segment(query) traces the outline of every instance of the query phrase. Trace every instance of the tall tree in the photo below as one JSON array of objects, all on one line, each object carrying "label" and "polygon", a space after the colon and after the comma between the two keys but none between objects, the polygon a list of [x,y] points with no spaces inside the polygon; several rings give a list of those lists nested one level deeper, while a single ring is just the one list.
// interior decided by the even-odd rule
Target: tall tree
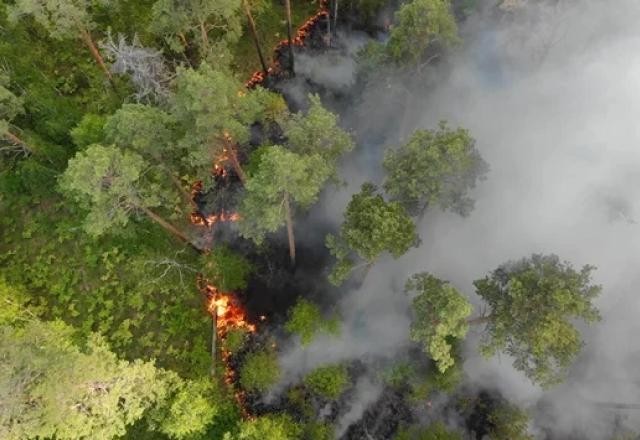
[{"label": "tall tree", "polygon": [[85,221],[85,229],[92,235],[97,236],[116,226],[125,226],[134,212],[142,212],[166,230],[185,242],[190,242],[186,235],[176,227],[150,209],[162,205],[161,187],[145,177],[145,172],[149,167],[142,157],[136,153],[120,150],[113,146],[104,146],[95,143],[71,159],[67,169],[60,179],[60,187],[62,191],[75,199],[88,209],[89,213]]},{"label": "tall tree", "polygon": [[277,415],[268,415],[245,421],[240,423],[239,430],[237,434],[226,433],[223,440],[296,440],[300,438],[302,428],[289,416],[282,413]]},{"label": "tall tree", "polygon": [[99,337],[91,337],[85,350],[81,350],[72,343],[73,330],[61,323],[45,323],[31,320],[22,328],[0,326],[0,372],[0,437],[7,440],[37,438],[75,439],[82,438],[112,438],[124,435],[126,427],[142,417],[144,413],[164,392],[164,387],[153,364],[139,361],[129,362],[118,360]]},{"label": "tall tree", "polygon": [[41,25],[45,28],[52,38],[61,40],[71,38],[80,38],[87,47],[96,62],[110,81],[112,81],[112,75],[92,37],[91,32],[95,25],[91,18],[92,10],[95,5],[107,5],[109,0],[17,0],[14,4],[8,7],[9,18],[14,21],[23,16],[30,15]]},{"label": "tall tree", "polygon": [[8,145],[4,146],[0,146],[0,155],[13,157],[18,156],[27,156],[32,154],[33,150],[26,142],[16,135],[11,123],[17,116],[24,113],[23,100],[8,89],[10,81],[9,77],[5,72],[0,72],[0,135]]},{"label": "tall tree", "polygon": [[386,50],[391,59],[398,64],[417,64],[422,60],[427,49],[434,47],[445,47],[459,42],[456,23],[451,10],[450,0],[412,0],[402,5],[395,15],[395,23],[391,31]]},{"label": "tall tree", "polygon": [[344,221],[337,236],[329,234],[326,239],[326,245],[337,260],[329,278],[332,283],[341,284],[355,268],[356,261],[354,254],[368,266],[372,265],[379,256],[388,251],[395,259],[407,252],[409,248],[417,243],[418,239],[414,224],[404,208],[397,202],[387,202],[378,192],[374,185],[368,183],[363,185],[361,191],[353,196],[346,209]]},{"label": "tall tree", "polygon": [[265,75],[268,73],[268,68],[262,50],[259,38],[257,32],[253,16],[249,2],[249,0],[242,0],[242,4],[246,15],[251,33],[262,68]]},{"label": "tall tree", "polygon": [[149,30],[154,34],[162,37],[171,49],[176,52],[183,52],[186,46],[190,44],[196,45],[199,49],[201,59],[217,63],[228,64],[229,56],[228,45],[236,42],[242,34],[241,15],[241,0],[159,0],[152,6],[152,15]]},{"label": "tall tree", "polygon": [[478,180],[483,179],[488,169],[486,162],[480,156],[468,131],[460,128],[453,130],[447,127],[446,123],[441,122],[437,130],[420,130],[415,132],[407,144],[399,148],[391,149],[386,152],[383,164],[387,174],[384,187],[388,194],[401,203],[411,214],[421,214],[430,205],[438,204],[442,210],[449,209],[463,216],[467,215],[473,210],[474,202],[466,193],[474,188]]},{"label": "tall tree", "polygon": [[152,106],[140,104],[125,104],[105,121],[104,130],[106,142],[124,148],[129,148],[140,154],[146,161],[156,167],[170,179],[187,204],[193,204],[192,198],[186,189],[175,170],[180,168],[180,158],[173,146],[176,141],[175,129],[177,124],[173,117],[160,109]]},{"label": "tall tree", "polygon": [[405,285],[405,292],[414,296],[413,301],[413,312],[414,316],[411,328],[411,339],[422,344],[425,352],[435,361],[439,371],[443,373],[455,363],[452,353],[451,338],[461,339],[465,337],[469,326],[467,319],[472,312],[472,307],[466,298],[456,289],[448,283],[423,272],[412,276]]},{"label": "tall tree", "polygon": [[289,58],[289,71],[291,75],[294,75],[295,70],[294,59],[293,35],[291,7],[290,0],[285,0],[285,8],[287,28],[287,35]]},{"label": "tall tree", "polygon": [[296,205],[303,209],[308,207],[316,201],[320,192],[330,173],[330,168],[319,154],[300,155],[287,150],[281,146],[266,147],[261,157],[257,169],[246,182],[246,194],[241,206],[240,213],[242,220],[239,224],[241,235],[252,240],[258,244],[262,242],[266,233],[274,232],[282,226],[286,224],[288,237],[291,262],[295,263],[296,256],[293,217],[293,210]]},{"label": "tall tree", "polygon": [[289,312],[289,317],[284,327],[287,332],[298,335],[303,346],[308,346],[319,333],[324,333],[336,335],[340,332],[340,325],[337,317],[333,317],[326,319],[317,305],[301,297]]},{"label": "tall tree", "polygon": [[266,104],[272,100],[272,93],[259,88],[247,92],[242,83],[226,72],[213,69],[204,63],[198,70],[186,69],[179,69],[176,80],[176,90],[171,107],[171,112],[181,125],[184,135],[179,144],[190,166],[198,168],[200,178],[210,175],[213,162],[227,159],[240,179],[244,182],[246,177],[241,165],[238,148],[241,144],[248,141],[250,134],[250,124],[262,118]]},{"label": "tall tree", "polygon": [[310,107],[306,114],[299,112],[284,120],[283,127],[288,146],[295,152],[301,154],[320,154],[333,168],[332,174],[337,175],[336,167],[340,157],[354,148],[354,143],[350,135],[338,125],[338,116],[323,107],[319,95],[309,95]]},{"label": "tall tree", "polygon": [[514,358],[514,367],[523,372],[533,381],[547,387],[561,381],[567,369],[582,347],[580,334],[574,323],[578,318],[590,323],[599,320],[599,312],[591,302],[601,293],[601,286],[591,284],[591,273],[595,267],[587,265],[577,271],[567,262],[562,263],[556,255],[534,255],[530,257],[501,265],[486,278],[474,281],[477,294],[486,301],[490,309],[486,318],[487,328],[487,337],[481,351],[489,357],[499,351],[505,352]]}]

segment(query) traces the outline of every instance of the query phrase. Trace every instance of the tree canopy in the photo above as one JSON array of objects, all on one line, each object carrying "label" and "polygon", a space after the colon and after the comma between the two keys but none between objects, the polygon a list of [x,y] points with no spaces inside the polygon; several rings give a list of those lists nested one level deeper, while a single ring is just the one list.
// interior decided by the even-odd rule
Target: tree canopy
[{"label": "tree canopy", "polygon": [[570,263],[561,261],[556,255],[543,255],[535,254],[530,257],[503,264],[484,278],[474,282],[477,294],[488,303],[487,337],[482,349],[488,357],[502,350],[514,358],[514,368],[524,372],[532,381],[548,386],[559,382],[564,376],[565,372],[582,347],[580,334],[574,323],[578,319],[591,323],[599,320],[599,312],[591,302],[601,293],[601,287],[591,283],[592,266],[586,265],[576,271]]},{"label": "tree canopy", "polygon": [[338,259],[330,276],[331,283],[340,284],[348,276],[355,264],[351,254],[355,254],[368,264],[372,264],[382,253],[388,252],[396,259],[408,251],[410,247],[416,244],[418,237],[415,229],[415,225],[403,207],[397,202],[388,202],[377,192],[377,188],[371,184],[364,184],[359,192],[353,196],[347,207],[344,217],[344,221],[337,236],[328,235],[326,241],[327,246],[333,255]]},{"label": "tree canopy", "polygon": [[339,331],[339,321],[335,316],[330,319],[324,318],[320,309],[316,304],[301,297],[289,312],[289,318],[285,324],[284,328],[289,332],[299,335],[303,346],[309,345],[319,333],[337,334]]},{"label": "tree canopy", "polygon": [[407,143],[399,148],[387,150],[383,163],[387,176],[383,186],[389,195],[400,202],[411,214],[418,214],[431,205],[437,205],[444,210],[450,210],[464,216],[473,211],[474,201],[467,195],[468,191],[474,188],[478,180],[483,179],[488,169],[486,162],[482,159],[468,131],[461,128],[451,130],[443,121],[436,130],[417,130]]},{"label": "tree canopy", "polygon": [[450,342],[452,338],[461,339],[465,337],[468,330],[467,319],[472,311],[472,307],[466,298],[456,289],[447,282],[441,280],[427,273],[420,273],[412,276],[406,283],[405,292],[414,296],[413,301],[413,311],[414,317],[411,326],[411,339],[422,344],[424,351],[435,361],[439,371],[444,372],[453,365],[454,359],[451,353],[452,347]]}]

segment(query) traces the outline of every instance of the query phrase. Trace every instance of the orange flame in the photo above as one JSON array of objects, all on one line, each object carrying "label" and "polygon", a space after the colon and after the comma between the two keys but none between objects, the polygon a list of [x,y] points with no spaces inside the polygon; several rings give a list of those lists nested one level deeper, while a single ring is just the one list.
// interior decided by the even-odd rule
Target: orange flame
[{"label": "orange flame", "polygon": [[[292,45],[300,47],[304,46],[305,41],[319,20],[329,16],[328,4],[328,0],[319,0],[320,9],[316,14],[311,17],[297,30],[295,35],[292,39]],[[272,66],[268,67],[266,74],[262,70],[254,72],[250,79],[246,82],[245,86],[250,89],[255,87],[263,83],[267,76],[280,74],[282,71],[280,64],[277,60],[277,54],[289,45],[288,40],[283,40],[278,43],[274,50],[276,60],[274,61]]]}]

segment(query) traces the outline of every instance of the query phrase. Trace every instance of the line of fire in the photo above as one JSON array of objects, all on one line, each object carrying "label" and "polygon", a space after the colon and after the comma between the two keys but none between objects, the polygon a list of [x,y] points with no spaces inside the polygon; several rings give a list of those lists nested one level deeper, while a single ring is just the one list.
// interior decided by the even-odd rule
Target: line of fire
[{"label": "line of fire", "polygon": [[[231,362],[232,353],[223,346],[229,333],[234,330],[240,330],[252,334],[256,332],[256,324],[250,322],[243,304],[233,292],[223,292],[209,280],[197,275],[197,286],[203,297],[206,310],[212,318],[211,361],[211,372],[213,379],[222,379],[227,386],[231,387],[244,417],[251,418],[245,403],[245,393],[236,386],[237,374]],[[208,189],[203,181],[196,181],[191,187],[191,199],[195,208],[190,215],[190,222],[197,227],[204,229],[203,242],[200,248],[205,254],[213,248],[216,227],[222,224],[236,222],[241,219],[239,214],[229,209],[233,202],[224,196],[216,199],[212,212],[204,212],[202,200],[205,193],[223,194],[231,188],[244,182],[244,176],[238,166],[237,150],[234,141],[229,134],[225,132],[223,141],[225,146],[222,155],[215,160],[212,167],[212,184]],[[273,65],[266,71],[256,71],[245,85],[249,89],[259,85],[266,86],[276,81],[289,77],[292,73],[284,67],[292,64],[292,51],[289,51],[289,39],[280,42],[274,50]],[[291,39],[291,44],[299,48],[303,48],[308,39],[315,31],[328,25],[329,15],[328,0],[321,0],[319,11],[305,22]],[[223,378],[216,378],[216,367],[219,357],[224,371]],[[259,316],[260,321],[266,320],[266,316]]]}]

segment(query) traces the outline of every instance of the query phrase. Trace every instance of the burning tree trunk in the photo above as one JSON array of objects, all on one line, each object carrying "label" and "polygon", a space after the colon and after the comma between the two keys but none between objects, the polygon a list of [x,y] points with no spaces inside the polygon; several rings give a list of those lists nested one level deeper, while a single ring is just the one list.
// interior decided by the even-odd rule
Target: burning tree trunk
[{"label": "burning tree trunk", "polygon": [[287,23],[287,35],[288,39],[289,59],[289,70],[292,76],[294,74],[294,58],[293,49],[292,28],[291,11],[290,0],[285,0],[285,4]]},{"label": "burning tree trunk", "polygon": [[247,18],[257,52],[263,71],[266,77],[268,72],[268,68],[264,57],[262,51],[257,33],[255,24],[250,7],[247,0],[243,0],[243,5]]},{"label": "burning tree trunk", "polygon": [[103,71],[111,83],[113,84],[113,79],[112,75],[102,57],[99,50],[95,44],[92,37],[90,33],[87,29],[82,28],[80,31],[80,36],[83,41],[90,51],[94,59]]},{"label": "burning tree trunk", "polygon": [[285,192],[284,199],[284,206],[286,214],[286,221],[288,238],[290,258],[292,266],[294,266],[296,258],[295,239],[293,227],[292,215],[289,200],[289,194]]},{"label": "burning tree trunk", "polygon": [[237,148],[236,144],[234,144],[229,136],[225,134],[223,140],[226,154],[231,163],[232,167],[243,185],[246,183],[246,176],[241,166],[237,153]]}]

